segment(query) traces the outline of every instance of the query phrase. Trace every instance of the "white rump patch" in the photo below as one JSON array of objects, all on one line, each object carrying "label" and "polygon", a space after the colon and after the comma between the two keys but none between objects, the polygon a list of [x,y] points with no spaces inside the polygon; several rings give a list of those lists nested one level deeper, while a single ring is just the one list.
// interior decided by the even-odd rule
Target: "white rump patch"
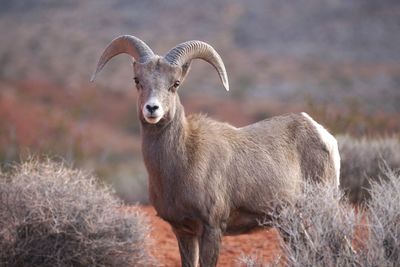
[{"label": "white rump patch", "polygon": [[334,167],[336,172],[337,180],[337,184],[339,187],[340,181],[340,158],[338,146],[336,138],[327,131],[323,126],[318,123],[313,119],[307,114],[307,113],[303,112],[301,114],[309,120],[316,128],[319,134],[322,141],[326,144],[327,148],[333,159],[334,163]]}]

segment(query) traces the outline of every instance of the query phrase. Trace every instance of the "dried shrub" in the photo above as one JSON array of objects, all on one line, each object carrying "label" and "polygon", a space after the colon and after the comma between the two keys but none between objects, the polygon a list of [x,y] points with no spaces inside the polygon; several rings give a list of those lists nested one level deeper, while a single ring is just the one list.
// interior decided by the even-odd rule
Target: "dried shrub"
[{"label": "dried shrub", "polygon": [[354,227],[357,223],[359,219],[354,210],[347,204],[339,201],[342,196],[339,190],[334,186],[319,184],[305,184],[303,191],[295,202],[284,206],[273,214],[273,220],[272,225],[278,229],[285,242],[282,245],[288,266],[345,266],[354,261],[356,255],[353,247],[351,243],[355,236],[355,231]]},{"label": "dried shrub", "polygon": [[256,255],[255,254],[251,255],[246,255],[242,254],[237,260],[238,266],[243,267],[279,267],[284,266],[282,258],[284,257],[281,255],[276,256],[274,260],[271,262],[264,262]]},{"label": "dried shrub", "polygon": [[[281,206],[269,215],[273,218],[272,222],[263,222],[266,227],[274,226],[279,230],[283,239],[282,243],[284,266],[375,266],[400,266],[400,174],[386,169],[383,180],[371,182],[370,194],[371,198],[363,210],[355,211],[354,207],[345,200],[337,189],[321,185],[306,184],[304,191],[296,202]],[[282,262],[265,263],[252,256],[243,256],[238,260],[242,265],[250,267],[273,266],[282,266]]]},{"label": "dried shrub", "polygon": [[285,255],[278,255],[274,263],[265,263],[257,261],[255,257],[242,257],[241,262],[246,266],[282,266],[282,262],[286,266],[349,266],[349,263],[354,262],[357,254],[352,244],[355,234],[354,226],[358,223],[359,217],[355,211],[345,202],[340,201],[342,195],[336,186],[310,183],[305,183],[302,192],[294,202],[290,203],[282,203],[276,206],[275,210],[267,215],[269,219],[263,222],[263,226],[277,228],[282,238],[281,245]]},{"label": "dried shrub", "polygon": [[273,266],[275,265],[264,263],[256,256],[254,255],[242,255],[242,256],[238,258],[237,263],[238,261],[238,266],[253,267],[262,267]]},{"label": "dried shrub", "polygon": [[371,195],[371,200],[368,204],[369,237],[366,245],[367,249],[366,254],[363,258],[363,266],[400,266],[400,173],[396,173],[387,169],[385,176],[385,180],[378,182],[372,182],[370,193]]},{"label": "dried shrub", "polygon": [[341,159],[341,170],[340,179],[341,187],[345,192],[351,203],[362,203],[370,198],[369,190],[371,187],[371,180],[378,181],[380,178],[385,177],[384,173],[386,166],[392,169],[400,169],[400,143],[398,139],[394,138],[368,139],[366,138],[356,139],[349,136],[339,136],[338,140]]},{"label": "dried shrub", "polygon": [[147,252],[147,244],[149,230],[146,218],[138,211],[123,212],[122,203],[117,199],[109,188],[98,185],[94,177],[58,164],[48,161],[41,164],[33,160],[14,167],[8,174],[2,174],[0,181],[0,266],[147,266],[152,264],[153,260]]}]

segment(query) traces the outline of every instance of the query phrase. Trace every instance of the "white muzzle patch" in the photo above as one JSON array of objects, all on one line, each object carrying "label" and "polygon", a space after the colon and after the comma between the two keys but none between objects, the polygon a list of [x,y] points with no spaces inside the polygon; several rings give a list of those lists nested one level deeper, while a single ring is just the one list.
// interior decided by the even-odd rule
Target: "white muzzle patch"
[{"label": "white muzzle patch", "polygon": [[156,97],[152,97],[143,105],[142,109],[142,113],[144,118],[147,122],[151,124],[155,124],[159,122],[164,115],[164,112],[161,104]]}]

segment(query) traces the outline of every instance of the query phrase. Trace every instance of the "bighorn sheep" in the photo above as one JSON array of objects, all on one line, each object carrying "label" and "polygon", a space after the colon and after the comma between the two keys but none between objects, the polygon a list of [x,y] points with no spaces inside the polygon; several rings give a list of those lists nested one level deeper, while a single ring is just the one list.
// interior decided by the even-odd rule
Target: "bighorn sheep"
[{"label": "bighorn sheep", "polygon": [[294,197],[305,179],[338,183],[340,162],[336,139],[321,126],[305,113],[273,117],[242,128],[237,128],[200,115],[186,116],[178,95],[178,89],[187,75],[192,59],[203,59],[215,68],[226,90],[229,90],[228,80],[224,64],[217,52],[209,44],[199,41],[190,41],[179,44],[168,52],[164,57],[156,55],[144,42],[134,36],[124,35],[113,40],[104,51],[99,61],[92,80],[111,58],[121,53],[126,53],[133,57],[134,78],[138,92],[138,116],[141,123],[142,147],[143,158],[149,175],[149,192],[151,201],[160,217],[171,225],[179,244],[182,266],[197,266],[198,261],[202,267],[217,265],[221,236],[241,234],[257,227],[259,219],[264,219],[267,210],[271,210],[274,200],[289,200]]}]

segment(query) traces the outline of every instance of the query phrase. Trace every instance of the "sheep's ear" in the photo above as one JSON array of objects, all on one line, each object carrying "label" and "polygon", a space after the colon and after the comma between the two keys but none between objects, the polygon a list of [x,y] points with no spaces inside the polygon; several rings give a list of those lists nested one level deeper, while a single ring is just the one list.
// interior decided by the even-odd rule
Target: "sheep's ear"
[{"label": "sheep's ear", "polygon": [[189,72],[191,65],[191,60],[189,60],[189,61],[183,64],[182,67],[182,76],[181,80],[183,81],[186,77]]}]

